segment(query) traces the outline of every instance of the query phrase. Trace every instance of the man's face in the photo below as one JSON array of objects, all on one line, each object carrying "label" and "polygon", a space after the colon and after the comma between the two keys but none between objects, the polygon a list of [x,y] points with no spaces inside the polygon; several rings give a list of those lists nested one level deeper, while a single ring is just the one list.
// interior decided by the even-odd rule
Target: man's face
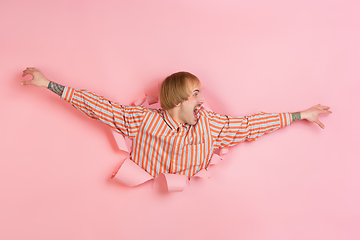
[{"label": "man's face", "polygon": [[179,117],[181,121],[190,125],[194,125],[197,123],[198,117],[198,112],[201,106],[204,102],[204,100],[201,93],[201,85],[199,84],[195,84],[193,85],[189,83],[188,82],[190,91],[191,92],[189,97],[188,100],[182,102],[179,106],[180,113]]}]

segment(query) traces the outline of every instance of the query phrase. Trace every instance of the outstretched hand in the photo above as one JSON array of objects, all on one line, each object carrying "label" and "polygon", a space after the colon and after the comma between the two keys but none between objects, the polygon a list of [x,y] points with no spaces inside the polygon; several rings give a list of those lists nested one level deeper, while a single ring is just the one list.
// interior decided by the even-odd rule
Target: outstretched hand
[{"label": "outstretched hand", "polygon": [[319,105],[316,105],[307,110],[301,112],[301,119],[305,119],[311,122],[313,122],[317,124],[323,129],[325,128],[325,125],[321,122],[320,121],[318,117],[321,114],[328,114],[333,113],[329,110],[330,108],[331,107],[320,105],[322,104],[317,104]]},{"label": "outstretched hand", "polygon": [[47,87],[50,81],[46,78],[42,72],[36,68],[31,68],[27,67],[23,72],[22,76],[24,77],[29,74],[32,75],[32,79],[28,81],[25,81],[21,82],[21,85],[31,85],[39,87]]}]

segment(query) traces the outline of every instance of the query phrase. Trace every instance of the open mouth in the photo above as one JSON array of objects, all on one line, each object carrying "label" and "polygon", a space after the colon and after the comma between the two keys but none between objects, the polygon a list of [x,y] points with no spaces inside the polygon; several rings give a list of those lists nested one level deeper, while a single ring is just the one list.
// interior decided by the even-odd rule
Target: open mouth
[{"label": "open mouth", "polygon": [[195,110],[193,111],[195,119],[199,118],[198,117],[198,113],[200,109],[201,106],[197,106],[193,109]]}]

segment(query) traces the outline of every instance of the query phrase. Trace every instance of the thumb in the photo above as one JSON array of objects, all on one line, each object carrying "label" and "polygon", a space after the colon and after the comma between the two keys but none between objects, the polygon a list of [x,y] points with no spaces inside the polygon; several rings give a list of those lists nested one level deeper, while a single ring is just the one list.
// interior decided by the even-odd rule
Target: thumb
[{"label": "thumb", "polygon": [[25,81],[21,82],[21,85],[32,85],[32,83],[30,79],[29,81]]},{"label": "thumb", "polygon": [[325,127],[325,125],[321,122],[318,120],[314,122],[317,123],[323,130]]}]

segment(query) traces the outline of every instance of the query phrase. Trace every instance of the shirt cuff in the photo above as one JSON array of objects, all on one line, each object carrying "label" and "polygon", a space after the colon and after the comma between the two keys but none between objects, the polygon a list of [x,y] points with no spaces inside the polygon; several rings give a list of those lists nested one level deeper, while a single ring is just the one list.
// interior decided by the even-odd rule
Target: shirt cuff
[{"label": "shirt cuff", "polygon": [[67,101],[67,102],[71,102],[75,91],[76,90],[70,87],[65,86],[64,90],[62,94],[61,98]]},{"label": "shirt cuff", "polygon": [[279,114],[280,120],[280,128],[281,128],[291,125],[291,114],[289,113],[281,113]]}]

